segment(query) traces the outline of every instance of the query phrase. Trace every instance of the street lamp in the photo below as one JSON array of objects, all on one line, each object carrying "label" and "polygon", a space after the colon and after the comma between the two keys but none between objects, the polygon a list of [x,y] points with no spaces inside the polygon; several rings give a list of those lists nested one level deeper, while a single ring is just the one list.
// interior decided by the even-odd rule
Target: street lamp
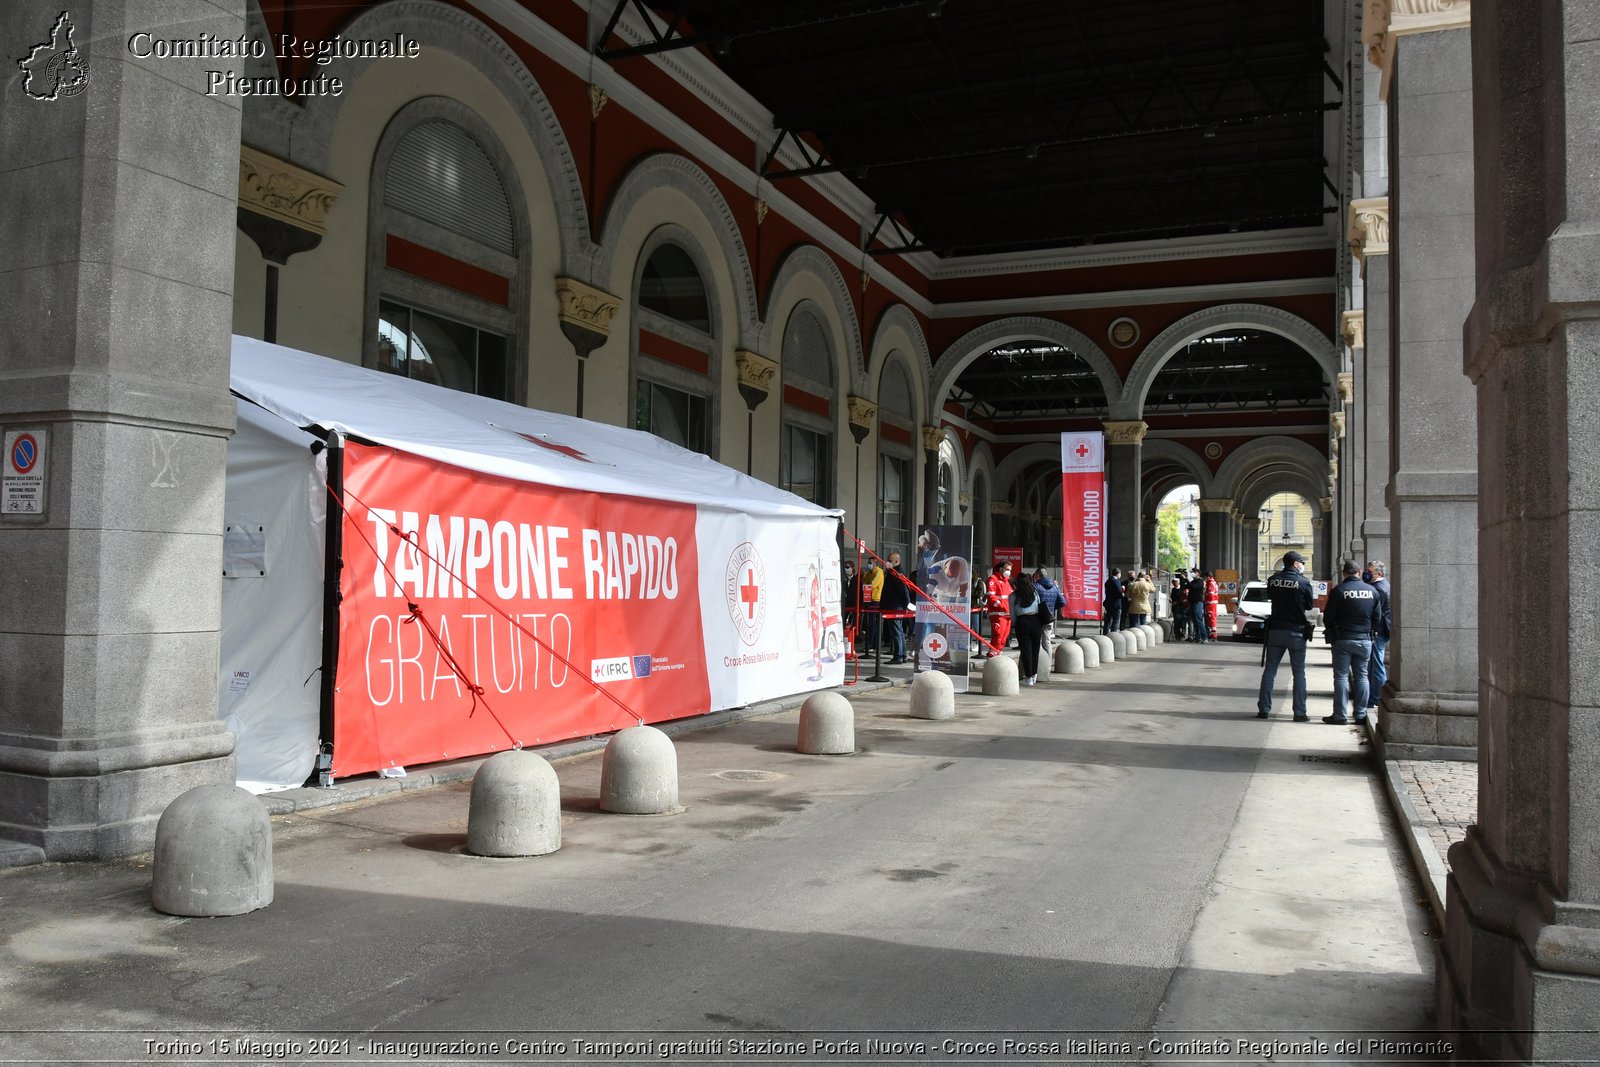
[{"label": "street lamp", "polygon": [[1197,545],[1197,535],[1195,523],[1191,521],[1186,524],[1186,536],[1189,552],[1189,565],[1192,570],[1198,566]]},{"label": "street lamp", "polygon": [[1272,524],[1272,513],[1270,508],[1264,506],[1260,509],[1258,517],[1259,522],[1258,533],[1258,576],[1273,573],[1275,561],[1271,558],[1273,550],[1270,539],[1270,532]]}]

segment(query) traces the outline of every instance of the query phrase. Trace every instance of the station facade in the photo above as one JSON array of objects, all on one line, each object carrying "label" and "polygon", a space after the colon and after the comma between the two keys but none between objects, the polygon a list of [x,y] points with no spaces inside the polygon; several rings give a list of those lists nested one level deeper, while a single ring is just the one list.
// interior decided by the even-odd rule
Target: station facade
[{"label": "station facade", "polygon": [[[1018,544],[1030,566],[1060,559],[1059,433],[1103,428],[1108,450],[1110,566],[1153,565],[1157,504],[1175,488],[1194,487],[1202,568],[1258,570],[1265,502],[1286,492],[1305,500],[1317,561],[1385,560],[1395,591],[1396,626],[1379,733],[1386,758],[1478,758],[1481,824],[1456,857],[1440,981],[1441,1022],[1500,1034],[1482,1046],[1517,1058],[1546,1059],[1561,1020],[1600,1014],[1600,712],[1590,627],[1600,574],[1583,514],[1596,507],[1595,380],[1594,192],[1574,179],[1594,163],[1593,15],[1585,4],[1395,0],[1326,5],[1330,71],[1343,103],[1328,119],[1328,176],[1338,201],[1322,227],[955,257],[874,245],[875,205],[841,173],[777,181],[762,164],[801,167],[803,157],[775,142],[774,119],[697,48],[606,64],[593,52],[615,5],[554,0],[483,0],[469,9],[429,0],[278,8],[195,0],[153,38],[250,42],[235,59],[129,44],[143,26],[123,4],[87,0],[68,11],[76,45],[59,38],[61,9],[28,0],[0,12],[3,38],[76,46],[77,60],[9,76],[0,124],[0,188],[10,203],[0,305],[0,424],[45,432],[45,509],[1,516],[0,836],[54,860],[116,856],[147,848],[164,804],[193,784],[231,780],[231,738],[217,719],[216,653],[223,460],[233,421],[227,351],[235,333],[552,411],[648,430],[846,514],[846,531],[882,551],[909,546],[919,522],[973,524],[979,560]],[[1309,388],[1291,404],[1253,394],[1189,404],[1190,364],[1243,336],[1280,338]],[[977,372],[1020,351],[1051,353],[1083,372],[1071,410],[1021,416],[986,401]],[[392,42],[385,54],[277,55],[279,40]],[[612,32],[633,44],[652,32],[630,5]]]}]

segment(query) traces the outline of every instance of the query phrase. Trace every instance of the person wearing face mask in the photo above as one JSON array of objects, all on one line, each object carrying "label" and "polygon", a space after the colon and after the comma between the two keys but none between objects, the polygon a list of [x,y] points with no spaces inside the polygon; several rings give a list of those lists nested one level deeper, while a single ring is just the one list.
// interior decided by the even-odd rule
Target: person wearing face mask
[{"label": "person wearing face mask", "polygon": [[1307,620],[1307,613],[1314,605],[1312,584],[1302,575],[1306,560],[1300,553],[1292,551],[1285,554],[1281,570],[1270,577],[1267,584],[1272,610],[1266,624],[1263,670],[1258,695],[1258,719],[1270,719],[1273,691],[1278,667],[1285,651],[1289,652],[1293,676],[1292,704],[1294,722],[1309,722],[1305,666],[1307,646],[1313,627]]},{"label": "person wearing face mask", "polygon": [[1010,580],[1012,572],[1010,562],[997,561],[986,584],[986,609],[991,618],[993,644],[997,654],[1005,649],[1011,632],[1011,605],[1012,585]]}]

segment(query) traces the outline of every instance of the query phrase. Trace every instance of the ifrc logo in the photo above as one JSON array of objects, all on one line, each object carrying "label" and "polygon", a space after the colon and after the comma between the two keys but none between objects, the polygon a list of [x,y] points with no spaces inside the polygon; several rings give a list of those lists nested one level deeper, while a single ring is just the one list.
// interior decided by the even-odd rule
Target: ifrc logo
[{"label": "ifrc logo", "polygon": [[730,616],[744,644],[754,646],[761,634],[767,609],[768,591],[763,561],[752,543],[743,542],[735,548],[729,559],[725,575],[725,595]]},{"label": "ifrc logo", "polygon": [[629,657],[617,657],[591,660],[591,681],[599,684],[627,680],[634,678],[633,669],[633,660]]}]

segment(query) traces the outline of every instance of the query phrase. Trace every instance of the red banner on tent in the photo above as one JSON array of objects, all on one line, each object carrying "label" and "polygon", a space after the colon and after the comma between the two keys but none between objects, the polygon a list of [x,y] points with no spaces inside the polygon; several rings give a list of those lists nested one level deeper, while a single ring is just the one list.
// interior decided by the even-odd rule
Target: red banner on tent
[{"label": "red banner on tent", "polygon": [[695,714],[711,706],[700,613],[695,506],[542,486],[470,471],[388,449],[346,444],[342,593],[334,739],[336,776],[449,759],[618,729]]},{"label": "red banner on tent", "polygon": [[1062,433],[1063,521],[1062,568],[1063,618],[1097,620],[1102,617],[1101,588],[1104,571],[1105,530],[1104,433],[1096,432]]}]

